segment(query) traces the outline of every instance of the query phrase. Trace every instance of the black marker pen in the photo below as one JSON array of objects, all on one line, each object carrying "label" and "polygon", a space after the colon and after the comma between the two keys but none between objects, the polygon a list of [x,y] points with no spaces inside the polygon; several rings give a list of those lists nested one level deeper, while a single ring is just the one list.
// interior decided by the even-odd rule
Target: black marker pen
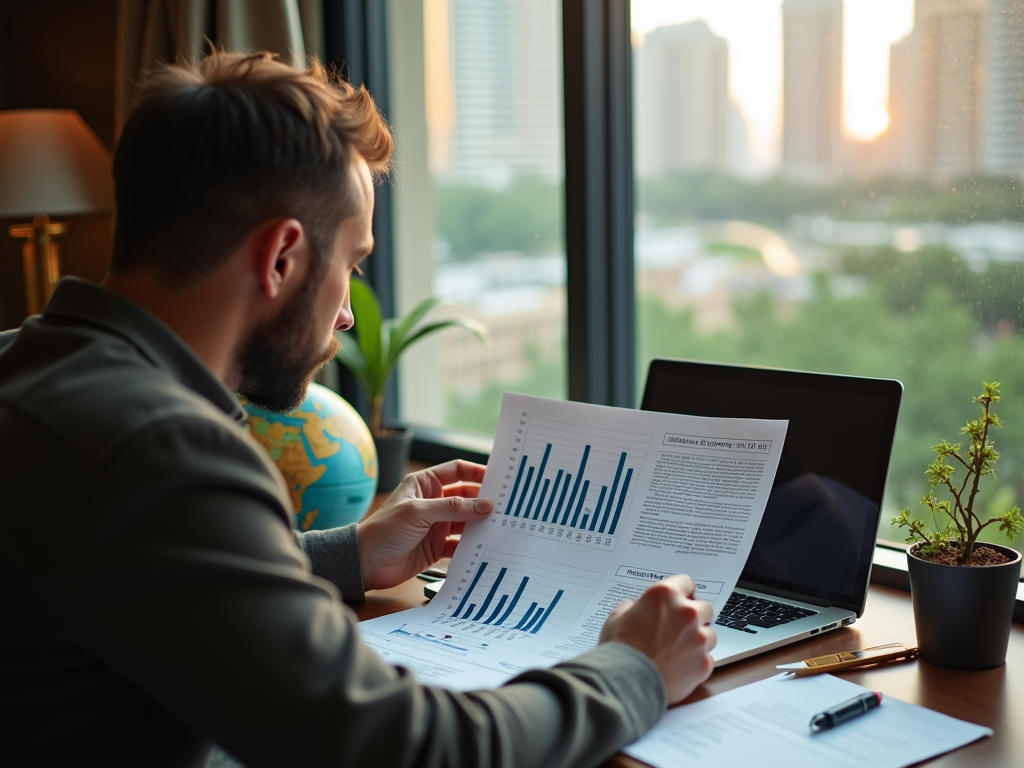
[{"label": "black marker pen", "polygon": [[857,717],[880,705],[882,701],[882,693],[877,692],[868,692],[813,716],[810,723],[811,730],[815,732],[832,728]]}]

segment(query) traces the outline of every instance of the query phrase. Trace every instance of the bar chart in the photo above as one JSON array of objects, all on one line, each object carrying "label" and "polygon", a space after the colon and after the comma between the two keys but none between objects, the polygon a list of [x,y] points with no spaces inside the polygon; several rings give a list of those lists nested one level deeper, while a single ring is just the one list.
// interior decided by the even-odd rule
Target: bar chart
[{"label": "bar chart", "polygon": [[650,435],[612,431],[532,418],[525,412],[519,421],[515,445],[510,446],[503,485],[495,510],[495,521],[512,530],[610,550],[620,529],[651,442]]},{"label": "bar chart", "polygon": [[450,612],[445,623],[465,629],[488,630],[536,635],[545,630],[560,632],[571,623],[593,593],[601,572],[492,550],[481,554],[473,562],[476,567],[457,580],[450,572],[442,598],[447,600]]}]

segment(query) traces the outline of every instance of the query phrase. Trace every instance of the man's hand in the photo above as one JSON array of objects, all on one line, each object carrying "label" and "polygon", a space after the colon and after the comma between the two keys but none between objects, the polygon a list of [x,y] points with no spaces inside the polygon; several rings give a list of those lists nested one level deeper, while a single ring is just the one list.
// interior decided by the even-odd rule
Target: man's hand
[{"label": "man's hand", "polygon": [[408,475],[379,510],[358,525],[364,589],[385,589],[400,584],[444,557],[451,557],[458,542],[451,537],[462,532],[465,522],[484,518],[494,508],[490,500],[476,498],[485,470],[485,466],[461,460],[456,460]]},{"label": "man's hand", "polygon": [[693,599],[695,584],[689,576],[680,574],[667,578],[649,587],[637,601],[624,601],[612,610],[602,629],[599,642],[619,642],[629,645],[647,655],[659,669],[665,682],[670,704],[678,703],[709,677],[713,669],[713,661],[709,654],[716,642],[716,635],[710,624],[713,613],[709,602]]}]

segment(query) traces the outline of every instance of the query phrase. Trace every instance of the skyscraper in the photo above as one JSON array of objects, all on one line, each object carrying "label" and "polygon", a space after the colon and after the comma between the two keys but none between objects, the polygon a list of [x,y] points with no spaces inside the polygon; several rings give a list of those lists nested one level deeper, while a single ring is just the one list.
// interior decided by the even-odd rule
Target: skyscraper
[{"label": "skyscraper", "polygon": [[843,27],[842,0],[784,0],[782,7],[783,22],[783,168],[787,173],[808,178],[824,177],[839,170],[842,158],[841,114],[842,72],[842,41]]},{"label": "skyscraper", "polygon": [[987,42],[988,52],[988,94],[986,102],[985,140],[983,162],[984,169],[991,173],[1007,173],[1024,174],[1024,0],[990,0]]},{"label": "skyscraper", "polygon": [[[982,165],[989,80],[987,70],[988,0],[916,0],[914,31],[891,48],[890,95],[890,134],[891,165],[895,171],[944,178],[978,171]],[[1006,104],[1003,114],[1012,114],[1012,105]]]},{"label": "skyscraper", "polygon": [[434,151],[443,167],[437,168],[442,178],[499,185],[519,174],[557,179],[564,173],[562,138],[562,73],[560,4],[553,0],[448,0],[449,67],[454,120],[449,130],[447,151]]},{"label": "skyscraper", "polygon": [[730,138],[738,133],[737,127],[730,124],[740,116],[731,114],[728,92],[728,45],[724,39],[713,34],[704,20],[658,28],[646,36],[642,47],[635,54],[636,163],[638,176],[647,177],[674,170],[701,168],[729,168],[732,151]]}]

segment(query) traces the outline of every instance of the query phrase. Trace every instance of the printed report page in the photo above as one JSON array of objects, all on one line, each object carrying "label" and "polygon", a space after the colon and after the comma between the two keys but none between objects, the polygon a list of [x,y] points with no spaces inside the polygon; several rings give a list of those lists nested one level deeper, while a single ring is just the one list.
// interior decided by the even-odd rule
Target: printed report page
[{"label": "printed report page", "polygon": [[495,500],[492,516],[467,526],[443,587],[429,605],[360,623],[361,635],[389,662],[411,668],[422,682],[464,690],[498,685],[527,668],[545,667],[595,647],[606,616],[621,600],[636,599],[648,585],[675,573],[690,573],[697,585],[697,596],[711,603],[716,615],[734,588],[752,546],[773,483],[788,425],[786,421],[708,418],[613,408],[506,393],[480,495]]}]

